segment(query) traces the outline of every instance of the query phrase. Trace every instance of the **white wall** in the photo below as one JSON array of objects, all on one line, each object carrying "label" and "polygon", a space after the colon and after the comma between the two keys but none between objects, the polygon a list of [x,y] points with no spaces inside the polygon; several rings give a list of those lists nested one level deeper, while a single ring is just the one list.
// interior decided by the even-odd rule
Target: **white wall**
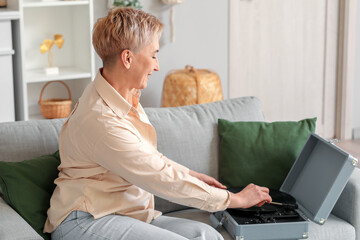
[{"label": "white wall", "polygon": [[360,139],[360,4],[357,4],[357,14],[356,35],[356,50],[355,69],[354,85],[353,99],[353,123],[352,123],[354,131],[354,137],[358,139]]},{"label": "white wall", "polygon": [[[183,4],[175,6],[175,43],[170,43],[170,35],[169,8],[161,3],[161,0],[142,0],[143,10],[151,13],[160,18],[165,25],[163,36],[161,40],[161,47],[159,55],[160,67],[160,72],[155,73],[151,76],[148,88],[143,91],[141,101],[144,107],[159,107],[161,102],[162,86],[167,72],[173,69],[183,68],[186,64],[190,64],[198,68],[207,68],[215,70],[220,76],[222,81],[223,91],[226,99],[228,96],[228,1],[212,0],[184,0]],[[360,138],[360,32],[360,4],[356,4],[358,9],[357,14],[356,59],[354,84],[353,103],[353,126],[355,137]],[[95,9],[95,17],[100,17],[106,14],[106,2],[105,0],[103,9]],[[97,59],[97,67],[101,66],[99,59]]]},{"label": "white wall", "polygon": [[[162,4],[161,0],[140,0],[144,11],[151,13],[159,18],[164,23],[165,27],[160,44],[160,51],[158,55],[160,64],[160,71],[152,74],[146,89],[142,91],[141,104],[145,107],[159,107],[161,103],[162,89],[164,80],[166,75],[170,70],[184,68],[188,63],[196,68],[204,68],[213,70],[219,74],[222,82],[224,97],[227,98],[228,86],[228,1],[210,0],[186,0],[181,4],[175,6],[174,22],[175,24],[175,42],[172,43],[170,39],[170,10],[169,6]],[[106,11],[103,9],[95,9],[95,16],[105,15]],[[100,61],[97,61],[97,66],[100,66]]]}]

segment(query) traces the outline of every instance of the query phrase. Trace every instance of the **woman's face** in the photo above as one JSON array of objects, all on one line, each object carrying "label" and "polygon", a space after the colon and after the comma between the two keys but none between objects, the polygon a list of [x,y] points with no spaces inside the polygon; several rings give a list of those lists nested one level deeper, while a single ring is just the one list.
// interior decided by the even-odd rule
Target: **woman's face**
[{"label": "woman's face", "polygon": [[146,89],[149,78],[153,71],[159,71],[159,65],[157,55],[159,51],[159,40],[155,39],[153,42],[145,47],[139,52],[134,55],[133,63],[131,65],[130,71],[132,71],[133,79],[132,77],[133,84],[134,82],[133,88],[140,89]]}]

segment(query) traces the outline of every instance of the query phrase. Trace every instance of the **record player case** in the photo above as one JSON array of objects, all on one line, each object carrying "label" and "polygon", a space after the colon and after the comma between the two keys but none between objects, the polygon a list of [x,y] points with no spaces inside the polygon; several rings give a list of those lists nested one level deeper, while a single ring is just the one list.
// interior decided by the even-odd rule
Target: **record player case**
[{"label": "record player case", "polygon": [[215,227],[223,226],[235,240],[257,240],[304,239],[308,238],[308,221],[313,221],[321,225],[325,223],[336,202],[345,186],[358,161],[358,160],[338,147],[334,145],[332,141],[328,141],[313,133],[309,137],[301,152],[289,172],[279,191],[289,194],[296,199],[298,207],[299,219],[290,221],[272,223],[257,223],[239,224],[236,220],[236,216],[232,216],[231,210],[218,212],[211,214],[210,219],[211,224]]}]

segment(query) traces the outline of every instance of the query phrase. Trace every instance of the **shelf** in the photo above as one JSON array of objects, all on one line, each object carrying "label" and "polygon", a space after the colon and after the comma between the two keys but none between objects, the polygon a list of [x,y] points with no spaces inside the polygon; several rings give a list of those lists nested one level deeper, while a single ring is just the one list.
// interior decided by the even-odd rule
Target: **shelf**
[{"label": "shelf", "polygon": [[8,55],[12,55],[16,52],[14,50],[10,49],[0,49],[0,56]]},{"label": "shelf", "polygon": [[29,70],[25,72],[25,79],[26,83],[30,83],[43,82],[57,80],[70,80],[87,78],[91,78],[91,72],[76,68],[70,67],[60,67],[59,70],[60,73],[57,75],[46,75],[44,71],[44,69],[37,69]]},{"label": "shelf", "polygon": [[20,18],[20,16],[19,11],[6,8],[2,9],[0,9],[0,20],[15,20]]},{"label": "shelf", "polygon": [[89,1],[87,0],[76,0],[72,1],[40,1],[28,2],[24,2],[23,7],[26,8],[30,8],[47,7],[51,7],[68,6],[85,5],[89,5]]}]

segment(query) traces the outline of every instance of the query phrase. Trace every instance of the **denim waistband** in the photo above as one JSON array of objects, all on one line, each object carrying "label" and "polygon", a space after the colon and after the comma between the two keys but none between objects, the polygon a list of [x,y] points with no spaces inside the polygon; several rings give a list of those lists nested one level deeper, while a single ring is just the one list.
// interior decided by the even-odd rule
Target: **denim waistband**
[{"label": "denim waistband", "polygon": [[71,220],[81,218],[88,217],[92,217],[92,215],[90,213],[82,211],[76,210],[74,211],[73,211],[69,214],[65,220],[65,221],[68,220],[68,221]]}]

